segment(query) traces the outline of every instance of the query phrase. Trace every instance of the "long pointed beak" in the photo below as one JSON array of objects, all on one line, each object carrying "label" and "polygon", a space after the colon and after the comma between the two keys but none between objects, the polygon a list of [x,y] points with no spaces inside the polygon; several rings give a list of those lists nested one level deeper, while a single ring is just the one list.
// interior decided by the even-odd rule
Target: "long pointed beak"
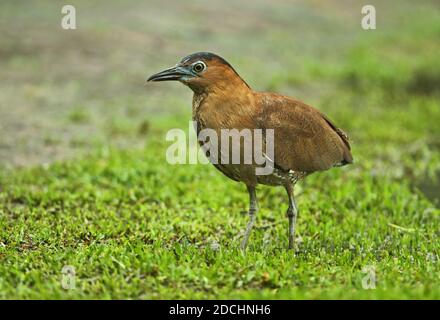
[{"label": "long pointed beak", "polygon": [[151,76],[146,80],[149,81],[164,81],[181,80],[185,77],[194,77],[195,75],[189,70],[185,68],[180,66],[176,66],[165,70],[155,74]]}]

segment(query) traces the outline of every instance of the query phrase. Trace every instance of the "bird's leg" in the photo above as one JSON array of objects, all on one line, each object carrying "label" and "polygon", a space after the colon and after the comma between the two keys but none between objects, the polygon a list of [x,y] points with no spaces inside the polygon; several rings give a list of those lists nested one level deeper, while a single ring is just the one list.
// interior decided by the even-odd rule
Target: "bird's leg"
[{"label": "bird's leg", "polygon": [[258,209],[257,201],[256,196],[256,191],[255,187],[251,186],[247,186],[249,194],[250,200],[249,213],[248,211],[249,217],[249,221],[247,225],[243,240],[242,239],[241,248],[243,250],[246,248],[249,237],[255,220],[255,216]]},{"label": "bird's leg", "polygon": [[298,211],[295,201],[293,193],[293,188],[289,183],[289,185],[285,187],[288,195],[289,201],[289,205],[287,213],[287,215],[289,222],[289,230],[288,234],[289,242],[289,249],[293,249],[294,245],[295,227]]}]

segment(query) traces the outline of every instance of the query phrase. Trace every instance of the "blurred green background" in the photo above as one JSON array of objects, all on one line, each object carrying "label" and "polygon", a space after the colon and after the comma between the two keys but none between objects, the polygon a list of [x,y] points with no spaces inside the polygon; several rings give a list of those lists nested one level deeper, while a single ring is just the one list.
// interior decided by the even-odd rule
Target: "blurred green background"
[{"label": "blurred green background", "polygon": [[[61,29],[61,1],[1,1],[0,11],[0,298],[299,298],[439,298],[440,99],[440,6],[438,1],[368,1],[376,7],[377,29],[366,31],[360,28],[362,1],[273,1],[75,1],[77,30]],[[256,91],[273,91],[294,96],[322,110],[351,136],[355,165],[311,176],[298,187],[300,211],[298,234],[299,249],[296,255],[286,250],[287,236],[286,202],[282,190],[262,188],[259,192],[261,210],[248,254],[238,252],[239,235],[246,222],[247,196],[244,187],[227,180],[211,166],[171,166],[165,162],[166,130],[189,127],[192,93],[178,83],[145,84],[147,76],[175,64],[185,55],[199,51],[211,51],[223,56]],[[62,265],[74,265],[77,271],[76,290],[66,290],[60,287]],[[378,280],[376,290],[364,290],[361,285],[363,267],[375,265]]]}]

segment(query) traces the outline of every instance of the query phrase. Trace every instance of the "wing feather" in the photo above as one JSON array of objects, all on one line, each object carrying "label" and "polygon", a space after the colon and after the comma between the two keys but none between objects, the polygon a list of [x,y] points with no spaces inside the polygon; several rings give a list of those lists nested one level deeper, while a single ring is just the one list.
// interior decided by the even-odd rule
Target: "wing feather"
[{"label": "wing feather", "polygon": [[348,137],[342,130],[338,128],[323,114],[318,110],[299,101],[285,96],[267,93],[261,96],[262,111],[258,120],[260,127],[267,129],[274,129],[274,136],[275,140],[274,149],[275,164],[285,170],[309,172],[326,170],[334,166],[342,165],[353,162]]}]

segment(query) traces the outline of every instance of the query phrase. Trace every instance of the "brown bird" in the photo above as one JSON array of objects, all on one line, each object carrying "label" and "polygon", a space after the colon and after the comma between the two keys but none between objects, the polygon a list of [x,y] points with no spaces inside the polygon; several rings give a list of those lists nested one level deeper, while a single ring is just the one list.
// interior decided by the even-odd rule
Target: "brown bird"
[{"label": "brown bird", "polygon": [[[293,248],[296,219],[298,211],[293,192],[294,185],[301,179],[316,171],[323,171],[332,167],[345,165],[353,162],[347,135],[318,110],[296,99],[279,94],[253,91],[228,62],[216,54],[205,52],[198,52],[185,57],[175,66],[149,77],[148,81],[179,81],[194,91],[192,107],[192,115],[198,135],[205,129],[211,129],[220,137],[217,142],[211,140],[205,143],[199,142],[203,147],[210,146],[207,156],[217,169],[229,178],[246,184],[250,196],[249,219],[241,247],[246,248],[257,210],[256,188],[258,184],[277,186],[283,186],[287,192],[289,203],[287,214],[289,225],[289,248]],[[239,150],[241,153],[239,162],[222,161],[229,158],[231,151],[222,152],[222,143],[235,147],[222,134],[222,130],[234,130],[261,129],[264,134],[261,139],[262,150],[267,150],[269,129],[273,129],[273,159],[264,154],[267,160],[272,163],[273,170],[268,174],[256,174],[256,168],[261,168],[261,163],[254,160],[245,162],[246,146],[240,142]]]}]

